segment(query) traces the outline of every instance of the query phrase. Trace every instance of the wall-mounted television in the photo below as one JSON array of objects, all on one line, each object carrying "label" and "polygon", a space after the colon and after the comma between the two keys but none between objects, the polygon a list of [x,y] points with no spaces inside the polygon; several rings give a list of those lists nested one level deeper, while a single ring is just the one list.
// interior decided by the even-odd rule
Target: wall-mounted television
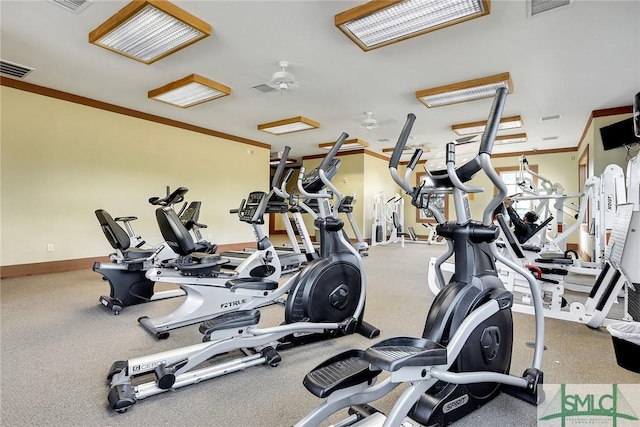
[{"label": "wall-mounted television", "polygon": [[609,150],[613,149],[637,142],[640,142],[640,138],[635,135],[634,128],[634,121],[632,117],[616,123],[600,128],[600,132],[604,150]]}]

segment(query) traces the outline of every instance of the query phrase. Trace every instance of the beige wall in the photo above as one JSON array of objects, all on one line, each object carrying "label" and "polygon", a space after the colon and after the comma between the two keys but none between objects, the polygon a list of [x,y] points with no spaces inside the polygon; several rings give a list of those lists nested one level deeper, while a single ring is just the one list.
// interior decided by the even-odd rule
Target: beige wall
[{"label": "beige wall", "polygon": [[[215,243],[249,242],[253,240],[252,228],[228,213],[252,190],[268,190],[269,162],[269,149],[248,145],[2,86],[0,90],[2,105],[1,151],[2,249],[0,265],[10,265],[101,256],[108,254],[111,249],[103,236],[93,211],[101,207],[115,216],[133,215],[138,217],[134,229],[149,242],[156,243],[161,241],[154,214],[154,208],[147,201],[150,196],[164,196],[165,186],[190,188],[186,199],[203,201],[200,221],[210,226],[202,232]],[[54,252],[46,252],[49,243],[54,243]],[[240,164],[242,172],[238,177]]]}]

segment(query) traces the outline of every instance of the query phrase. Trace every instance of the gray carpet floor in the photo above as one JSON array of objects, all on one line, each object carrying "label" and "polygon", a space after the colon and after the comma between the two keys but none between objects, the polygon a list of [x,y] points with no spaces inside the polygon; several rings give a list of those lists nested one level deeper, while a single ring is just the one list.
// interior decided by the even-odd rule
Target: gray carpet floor
[{"label": "gray carpet floor", "polygon": [[[368,289],[366,319],[383,330],[380,339],[372,340],[356,335],[282,351],[282,362],[276,367],[260,366],[141,400],[126,413],[118,414],[108,409],[106,374],[112,362],[198,343],[202,340],[196,325],[173,331],[168,340],[157,341],[137,325],[137,317],[166,314],[181,302],[177,298],[127,308],[117,317],[98,304],[99,294],[108,294],[108,285],[93,271],[77,271],[4,280],[0,286],[1,307],[0,394],[2,426],[102,426],[133,425],[156,426],[291,426],[320,402],[301,385],[305,373],[329,356],[353,348],[365,348],[382,338],[397,336],[420,336],[427,311],[433,299],[426,282],[429,257],[442,252],[443,246],[408,244],[403,249],[397,245],[372,247],[365,261]],[[604,328],[593,330],[578,324],[548,319],[546,326],[545,383],[598,384],[640,383],[640,375],[623,369],[617,365],[610,336]],[[536,408],[507,395],[500,395],[481,409],[457,422],[455,426],[536,425]],[[531,363],[532,351],[526,344],[534,339],[532,316],[515,313],[512,373],[519,374]],[[282,321],[282,307],[274,305],[262,309],[261,325],[274,326]],[[401,390],[397,390],[374,405],[381,410],[389,410]]]}]

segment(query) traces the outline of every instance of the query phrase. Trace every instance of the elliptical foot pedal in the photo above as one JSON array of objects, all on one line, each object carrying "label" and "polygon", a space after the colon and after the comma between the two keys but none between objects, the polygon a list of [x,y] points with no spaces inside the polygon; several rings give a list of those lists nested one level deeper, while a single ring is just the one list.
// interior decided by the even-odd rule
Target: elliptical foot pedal
[{"label": "elliptical foot pedal", "polygon": [[202,322],[199,328],[200,332],[205,335],[209,335],[216,331],[239,328],[257,324],[260,318],[260,311],[256,309],[251,310],[241,310],[225,313],[206,321]]},{"label": "elliptical foot pedal", "polygon": [[228,280],[224,285],[228,288],[233,292],[237,289],[258,290],[270,291],[274,290],[278,288],[279,284],[278,282],[260,277],[247,277],[243,278],[240,278]]},{"label": "elliptical foot pedal", "polygon": [[327,360],[315,368],[304,377],[303,384],[309,391],[318,397],[323,398],[337,390],[346,388],[363,383],[372,381],[382,371],[379,369],[370,369],[370,364],[362,358],[364,351],[360,350],[349,350]]},{"label": "elliptical foot pedal", "polygon": [[397,337],[384,340],[365,350],[363,358],[373,366],[391,372],[393,372],[405,366],[418,366],[445,365],[447,362],[447,355],[446,348],[439,343],[426,339],[410,337]]},{"label": "elliptical foot pedal", "polygon": [[551,264],[549,263],[555,264],[568,265],[572,265],[574,262],[574,260],[566,258],[538,258],[534,261],[540,263],[544,263]]}]

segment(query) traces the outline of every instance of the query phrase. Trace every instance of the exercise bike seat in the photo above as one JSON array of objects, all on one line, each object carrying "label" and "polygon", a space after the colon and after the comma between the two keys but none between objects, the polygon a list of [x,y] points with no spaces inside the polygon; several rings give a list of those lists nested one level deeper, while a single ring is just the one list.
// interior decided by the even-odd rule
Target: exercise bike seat
[{"label": "exercise bike seat", "polygon": [[131,242],[129,236],[122,227],[121,228],[106,210],[98,209],[95,214],[100,224],[102,230],[107,240],[113,249],[121,251],[125,262],[143,259],[154,255],[155,251],[151,250],[142,249],[134,247],[130,247]]},{"label": "exercise bike seat", "polygon": [[220,271],[221,266],[228,263],[230,261],[217,255],[200,252],[192,252],[189,256],[180,258],[175,266],[182,275],[187,276],[196,276],[201,277],[212,276],[216,276]]},{"label": "exercise bike seat", "polygon": [[127,216],[123,217],[117,217],[113,219],[116,221],[127,222],[137,220],[137,217],[133,216]]},{"label": "exercise bike seat", "polygon": [[228,288],[233,292],[237,289],[258,290],[262,290],[269,291],[277,289],[279,285],[277,281],[269,280],[259,277],[247,277],[245,278],[240,278],[232,279],[226,282],[225,285]]},{"label": "exercise bike seat", "polygon": [[424,366],[445,365],[447,362],[447,351],[444,346],[431,340],[421,338],[409,337],[395,337],[382,341],[367,349],[364,353],[363,358],[373,366],[391,372],[393,372],[407,366]]},{"label": "exercise bike seat", "polygon": [[367,382],[368,383],[381,373],[381,369],[370,369],[370,364],[362,358],[364,351],[360,350],[350,350],[332,357],[316,367],[306,375],[303,381],[303,385],[313,394],[321,398],[328,396],[337,390],[346,388]]}]

